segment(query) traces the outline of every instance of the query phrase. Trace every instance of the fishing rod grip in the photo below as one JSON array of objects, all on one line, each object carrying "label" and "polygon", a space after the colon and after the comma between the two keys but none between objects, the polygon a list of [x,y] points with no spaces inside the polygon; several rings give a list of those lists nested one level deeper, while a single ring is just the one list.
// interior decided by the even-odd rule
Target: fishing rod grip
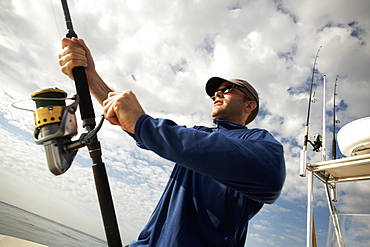
[{"label": "fishing rod grip", "polygon": [[300,153],[300,163],[299,172],[301,177],[306,177],[307,157],[307,150],[301,150]]},{"label": "fishing rod grip", "polygon": [[336,143],[337,145],[336,140],[337,139],[333,139],[332,142],[332,158],[334,161],[337,157],[336,150]]},{"label": "fishing rod grip", "polygon": [[79,100],[80,98],[79,104],[80,108],[81,118],[83,122],[83,127],[87,126],[91,126],[93,129],[95,126],[95,115],[94,111],[91,97],[84,67],[80,66],[78,67],[73,68],[72,72],[74,77],[77,94],[79,95]]},{"label": "fishing rod grip", "polygon": [[304,141],[303,148],[300,152],[300,156],[299,171],[301,177],[306,177],[307,159],[307,150],[308,136],[309,128],[307,125],[305,128]]}]

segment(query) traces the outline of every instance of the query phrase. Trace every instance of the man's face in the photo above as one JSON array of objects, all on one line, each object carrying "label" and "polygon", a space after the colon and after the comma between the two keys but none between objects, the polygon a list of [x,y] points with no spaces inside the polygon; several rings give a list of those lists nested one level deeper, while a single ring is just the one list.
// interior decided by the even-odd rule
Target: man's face
[{"label": "man's face", "polygon": [[235,88],[230,91],[226,93],[224,93],[219,89],[223,89],[234,85],[228,82],[225,82],[219,86],[218,90],[215,92],[213,105],[211,114],[213,121],[214,119],[227,120],[236,123],[244,125],[245,120],[242,119],[245,115],[244,110],[246,106],[246,103],[244,94]]}]

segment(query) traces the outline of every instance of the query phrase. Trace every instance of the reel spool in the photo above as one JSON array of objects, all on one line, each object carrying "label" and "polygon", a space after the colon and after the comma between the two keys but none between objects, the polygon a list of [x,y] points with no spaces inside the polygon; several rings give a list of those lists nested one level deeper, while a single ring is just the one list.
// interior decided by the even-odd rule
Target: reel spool
[{"label": "reel spool", "polygon": [[35,129],[40,130],[42,126],[49,124],[60,123],[62,120],[63,112],[66,107],[65,98],[67,97],[67,93],[63,90],[50,88],[50,89],[39,90],[35,92],[31,95],[31,100],[35,101],[37,110],[34,111],[34,115]]}]

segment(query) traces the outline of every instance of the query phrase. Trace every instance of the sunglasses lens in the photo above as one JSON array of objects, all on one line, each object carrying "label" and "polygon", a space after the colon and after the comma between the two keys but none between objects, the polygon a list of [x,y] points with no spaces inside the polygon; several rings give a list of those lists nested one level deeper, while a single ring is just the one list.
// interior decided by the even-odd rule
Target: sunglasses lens
[{"label": "sunglasses lens", "polygon": [[[221,89],[216,90],[216,91],[215,93],[219,91],[223,93],[224,94],[226,94],[230,92],[234,87],[234,85],[230,85],[226,87]],[[213,96],[210,98],[214,101],[216,98],[217,97]]]},{"label": "sunglasses lens", "polygon": [[234,87],[234,85],[229,85],[231,86],[228,86],[222,89],[221,91],[225,94],[229,93]]}]

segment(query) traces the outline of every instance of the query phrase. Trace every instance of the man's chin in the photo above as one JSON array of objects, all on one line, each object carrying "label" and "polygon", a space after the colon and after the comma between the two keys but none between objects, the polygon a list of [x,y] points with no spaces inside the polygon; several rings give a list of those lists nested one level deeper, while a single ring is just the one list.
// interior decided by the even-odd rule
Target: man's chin
[{"label": "man's chin", "polygon": [[211,115],[212,119],[213,120],[217,119],[222,120],[223,118],[224,117],[220,114],[213,114]]}]

